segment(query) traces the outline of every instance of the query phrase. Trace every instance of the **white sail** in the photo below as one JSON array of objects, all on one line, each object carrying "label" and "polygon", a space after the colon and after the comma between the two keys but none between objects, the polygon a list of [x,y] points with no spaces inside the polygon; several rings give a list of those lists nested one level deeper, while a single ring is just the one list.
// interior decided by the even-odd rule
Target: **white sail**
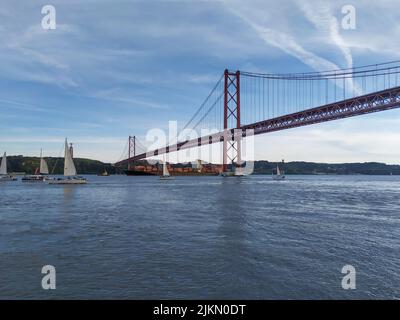
[{"label": "white sail", "polygon": [[66,138],[65,143],[65,153],[64,172],[64,176],[76,176],[77,174],[76,170],[72,157],[70,149],[68,146],[68,143]]},{"label": "white sail", "polygon": [[45,160],[42,158],[40,162],[40,174],[49,174],[49,171],[48,166]]},{"label": "white sail", "polygon": [[281,173],[278,165],[277,168],[277,174],[278,176],[282,174]]},{"label": "white sail", "polygon": [[163,176],[170,176],[170,174],[168,170],[166,162],[164,160],[163,165]]},{"label": "white sail", "polygon": [[7,175],[7,166],[6,151],[3,156],[0,168],[0,175]]},{"label": "white sail", "polygon": [[41,149],[40,160],[40,171],[39,169],[40,174],[49,174],[49,171],[47,163],[43,158],[42,155],[42,151]]}]

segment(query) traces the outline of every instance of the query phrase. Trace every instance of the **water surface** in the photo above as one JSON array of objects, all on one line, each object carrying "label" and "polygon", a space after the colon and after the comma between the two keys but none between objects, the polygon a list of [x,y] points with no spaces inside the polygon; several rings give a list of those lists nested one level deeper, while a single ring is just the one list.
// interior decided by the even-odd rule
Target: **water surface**
[{"label": "water surface", "polygon": [[[81,186],[55,186],[17,183],[0,183],[0,299],[60,298],[185,299],[267,299],[400,298],[400,176],[290,176],[288,181],[272,181],[270,176],[254,176],[238,178],[206,177],[179,177],[170,181],[161,181],[156,177],[131,177],[121,176],[101,177],[89,176],[89,184]],[[57,271],[57,289],[52,291],[41,290],[41,267],[49,264],[55,266]],[[341,286],[341,268],[349,263],[357,270],[357,290],[343,290]]]}]

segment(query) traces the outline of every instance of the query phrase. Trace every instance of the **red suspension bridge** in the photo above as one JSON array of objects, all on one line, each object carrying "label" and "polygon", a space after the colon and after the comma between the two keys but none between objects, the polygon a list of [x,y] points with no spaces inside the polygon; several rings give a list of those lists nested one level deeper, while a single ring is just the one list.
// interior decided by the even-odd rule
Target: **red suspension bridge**
[{"label": "red suspension bridge", "polygon": [[136,139],[130,136],[128,148],[128,157],[114,164],[119,167],[134,161],[164,154],[215,143],[222,143],[223,151],[223,169],[227,172],[228,164],[232,163],[237,167],[241,167],[241,140],[248,135],[256,135],[371,113],[400,107],[400,61],[384,63],[348,69],[333,70],[324,72],[319,72],[284,74],[269,74],[239,71],[234,72],[226,70],[213,88],[210,93],[191,118],[181,130],[193,129],[198,132],[212,128],[216,133],[204,135],[198,138],[174,142],[161,148],[146,151],[146,147]]}]

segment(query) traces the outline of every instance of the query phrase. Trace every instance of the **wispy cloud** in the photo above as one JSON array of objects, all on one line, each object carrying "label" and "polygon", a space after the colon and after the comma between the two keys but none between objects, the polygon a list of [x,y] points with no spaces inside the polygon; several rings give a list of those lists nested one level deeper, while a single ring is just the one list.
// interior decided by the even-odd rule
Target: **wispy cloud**
[{"label": "wispy cloud", "polygon": [[56,31],[58,38],[50,34],[47,30],[43,30],[39,24],[29,26],[24,29],[4,30],[0,33],[0,37],[4,49],[0,53],[4,61],[13,61],[12,64],[3,63],[2,69],[8,74],[15,79],[27,81],[39,82],[53,85],[64,86],[77,86],[77,83],[74,81],[69,73],[69,66],[60,54],[54,50],[58,47],[60,39],[66,35],[79,34],[77,27],[64,24],[59,24]]},{"label": "wispy cloud", "polygon": [[349,47],[343,38],[340,34],[339,29],[339,22],[336,16],[333,14],[331,6],[329,2],[318,2],[306,0],[297,0],[296,2],[299,7],[302,11],[307,19],[321,32],[328,42],[335,44],[342,53],[346,61],[348,69],[353,67],[353,59],[351,51]]},{"label": "wispy cloud", "polygon": [[[327,2],[318,2],[306,0],[297,0],[297,4],[301,9],[305,15],[306,18],[316,27],[317,31],[321,32],[327,42],[336,45],[339,50],[343,55],[345,59],[347,68],[353,68],[353,59],[350,47],[346,43],[340,33],[339,26],[339,21],[332,11],[331,4]],[[363,93],[359,86],[354,82],[352,78],[347,78],[349,92],[354,92],[359,95]]]},{"label": "wispy cloud", "polygon": [[168,109],[168,106],[164,104],[160,104],[155,102],[138,99],[133,97],[125,96],[123,95],[125,94],[121,89],[117,88],[112,88],[105,90],[99,91],[92,93],[92,97],[98,99],[102,99],[110,101],[121,102],[128,104],[129,107],[139,108],[142,107],[154,109]]},{"label": "wispy cloud", "polygon": [[[262,39],[268,44],[279,49],[296,58],[317,71],[322,71],[334,69],[339,69],[339,67],[334,63],[307,50],[297,42],[293,35],[268,27],[257,21],[257,17],[252,15],[252,10],[243,11],[244,4],[240,5],[236,1],[234,6],[231,1],[226,1],[226,6],[237,16],[249,25],[258,35]],[[252,9],[256,12],[257,8]]]},{"label": "wispy cloud", "polygon": [[27,103],[16,101],[5,99],[0,99],[0,107],[7,107],[7,106],[13,109],[25,110],[29,111],[40,112],[44,112],[48,111],[44,108],[43,108]]},{"label": "wispy cloud", "polygon": [[[298,41],[294,35],[270,27],[262,22],[258,15],[254,13],[256,9],[244,9],[244,6],[237,3],[236,1],[234,6],[231,1],[225,3],[230,10],[252,28],[258,35],[262,39],[269,45],[275,47],[296,58],[313,69],[320,72],[330,70],[337,70],[342,68],[338,64],[319,55],[306,48]],[[344,56],[346,63],[345,67],[349,68],[353,68],[353,59],[350,48],[346,44],[339,32],[339,23],[336,17],[332,14],[329,3],[313,3],[305,1],[296,1],[308,20],[316,27],[317,31],[322,32],[324,37],[329,39],[329,42],[335,44],[340,51]],[[358,94],[362,94],[362,90],[355,84],[352,78],[346,80],[348,84],[347,90]],[[338,87],[342,87],[342,83],[338,83]]]},{"label": "wispy cloud", "polygon": [[[17,138],[13,137],[0,137],[0,143],[58,143],[63,143],[66,137],[43,136],[38,136],[34,137],[30,136],[22,136]],[[84,136],[77,138],[75,136],[74,140],[78,143],[98,144],[107,143],[118,143],[122,142],[120,138],[100,137],[92,137],[90,136],[86,137]]]}]

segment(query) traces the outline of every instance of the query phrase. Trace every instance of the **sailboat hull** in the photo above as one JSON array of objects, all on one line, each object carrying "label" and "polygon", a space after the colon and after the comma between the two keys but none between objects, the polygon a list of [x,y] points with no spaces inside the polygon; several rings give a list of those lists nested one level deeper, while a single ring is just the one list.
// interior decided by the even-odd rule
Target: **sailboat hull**
[{"label": "sailboat hull", "polygon": [[170,180],[175,178],[172,176],[160,176],[160,180]]},{"label": "sailboat hull", "polygon": [[30,176],[26,176],[21,179],[22,182],[33,183],[40,183],[45,182],[51,180],[52,180],[52,178],[41,175],[32,175]]},{"label": "sailboat hull", "polygon": [[0,182],[16,181],[18,180],[14,177],[12,176],[11,176],[0,176]]}]

